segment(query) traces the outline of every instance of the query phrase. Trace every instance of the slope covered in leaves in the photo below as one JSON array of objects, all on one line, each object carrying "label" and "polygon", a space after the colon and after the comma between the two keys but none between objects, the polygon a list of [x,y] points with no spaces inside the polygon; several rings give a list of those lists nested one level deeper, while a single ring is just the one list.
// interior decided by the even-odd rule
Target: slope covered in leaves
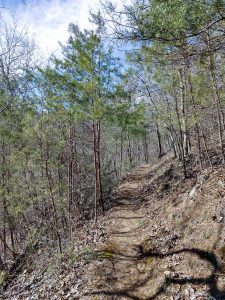
[{"label": "slope covered in leaves", "polygon": [[225,214],[224,203],[225,188],[224,169],[218,167],[212,172],[205,170],[201,175],[194,171],[191,160],[189,164],[192,176],[188,179],[183,180],[181,167],[178,162],[170,156],[165,156],[153,166],[148,165],[140,166],[128,175],[113,193],[114,207],[110,209],[97,225],[91,222],[74,232],[74,237],[62,259],[58,257],[53,247],[40,245],[38,252],[31,257],[22,271],[9,285],[2,294],[2,299],[122,299],[210,299],[225,299],[225,242],[224,219]]}]

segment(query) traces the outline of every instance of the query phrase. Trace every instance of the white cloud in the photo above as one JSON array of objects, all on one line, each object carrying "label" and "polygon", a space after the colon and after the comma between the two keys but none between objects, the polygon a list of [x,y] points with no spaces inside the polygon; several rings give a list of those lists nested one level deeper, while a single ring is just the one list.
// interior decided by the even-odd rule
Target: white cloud
[{"label": "white cloud", "polygon": [[[34,37],[37,44],[45,55],[48,55],[58,50],[60,51],[60,47],[58,42],[65,43],[69,37],[68,30],[68,25],[72,22],[79,25],[81,29],[93,27],[93,24],[89,24],[89,10],[92,9],[97,10],[99,6],[99,0],[28,0],[26,6],[23,4],[17,5],[12,12],[18,21],[21,28],[26,24],[28,25],[29,31]],[[114,4],[120,7],[129,0],[113,0]],[[5,13],[7,18],[9,18],[8,11]]]},{"label": "white cloud", "polygon": [[88,20],[89,14],[89,9],[98,7],[98,0],[39,0],[29,0],[27,6],[21,4],[14,9],[13,14],[19,22],[20,26],[28,25],[30,33],[34,35],[36,42],[42,51],[48,54],[60,49],[58,42],[65,43],[68,38],[68,25],[72,22],[79,25],[82,28],[90,28],[91,25]]}]

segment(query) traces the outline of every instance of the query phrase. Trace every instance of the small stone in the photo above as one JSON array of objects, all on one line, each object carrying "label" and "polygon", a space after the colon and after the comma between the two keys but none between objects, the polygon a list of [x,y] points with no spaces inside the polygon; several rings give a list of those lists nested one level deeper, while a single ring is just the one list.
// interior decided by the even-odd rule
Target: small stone
[{"label": "small stone", "polygon": [[188,198],[193,198],[195,195],[199,187],[198,185],[195,185],[191,190],[188,195],[190,197]]},{"label": "small stone", "polygon": [[164,273],[164,274],[166,277],[170,277],[171,273],[171,271],[166,270]]},{"label": "small stone", "polygon": [[222,222],[223,221],[223,217],[222,216],[218,218],[218,222]]},{"label": "small stone", "polygon": [[223,189],[224,187],[225,186],[223,181],[219,180],[218,183]]},{"label": "small stone", "polygon": [[203,184],[205,181],[209,179],[209,174],[207,173],[203,174],[197,176],[197,181],[199,184]]}]

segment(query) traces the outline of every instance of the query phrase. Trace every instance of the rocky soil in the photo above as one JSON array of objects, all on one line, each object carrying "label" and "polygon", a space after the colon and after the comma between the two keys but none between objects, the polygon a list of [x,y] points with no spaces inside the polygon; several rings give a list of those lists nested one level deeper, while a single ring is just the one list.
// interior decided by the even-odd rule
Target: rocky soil
[{"label": "rocky soil", "polygon": [[23,270],[10,284],[8,288],[1,293],[1,299],[28,300],[41,299],[45,300],[76,299],[133,299],[142,300],[153,299],[188,300],[225,299],[225,231],[224,227],[225,217],[225,170],[219,167],[212,172],[205,170],[200,175],[194,171],[189,179],[183,180],[181,168],[176,160],[169,156],[165,156],[153,166],[147,165],[141,166],[129,174],[113,193],[114,205],[97,224],[90,222],[83,228],[74,233],[72,241],[67,244],[65,254],[61,260],[54,247],[41,247],[37,254],[32,256]]}]

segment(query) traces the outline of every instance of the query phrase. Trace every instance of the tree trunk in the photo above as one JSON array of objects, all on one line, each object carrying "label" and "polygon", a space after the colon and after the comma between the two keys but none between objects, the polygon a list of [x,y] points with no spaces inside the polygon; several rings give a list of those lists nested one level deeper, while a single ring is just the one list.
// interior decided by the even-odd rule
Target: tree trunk
[{"label": "tree trunk", "polygon": [[53,229],[57,237],[58,241],[59,249],[61,255],[62,253],[62,246],[60,232],[59,234],[58,218],[56,205],[53,192],[53,187],[51,174],[49,169],[48,160],[46,157],[45,164],[45,168],[47,180],[49,191],[52,206],[53,214]]},{"label": "tree trunk", "polygon": [[147,138],[147,133],[145,133],[144,136],[143,145],[144,143],[144,157],[145,163],[148,163],[149,161],[148,147]]},{"label": "tree trunk", "polygon": [[102,189],[101,175],[100,146],[100,136],[101,134],[100,121],[97,121],[97,122],[93,120],[92,124],[93,138],[93,151],[94,159],[95,179],[95,221],[97,222],[98,207],[102,208],[101,209],[104,214],[104,207]]},{"label": "tree trunk", "polygon": [[161,134],[159,128],[158,123],[156,123],[156,129],[158,144],[158,156],[159,158],[163,156],[164,152],[163,154],[162,145]]},{"label": "tree trunk", "polygon": [[216,113],[218,126],[218,130],[219,140],[223,162],[224,166],[225,164],[225,144],[224,140],[225,120],[224,113],[222,107],[221,101],[218,89],[216,77],[216,67],[214,59],[214,56],[212,52],[210,38],[208,34],[207,41],[207,45],[209,56],[208,55],[211,78],[213,94],[214,104],[216,109]]}]

